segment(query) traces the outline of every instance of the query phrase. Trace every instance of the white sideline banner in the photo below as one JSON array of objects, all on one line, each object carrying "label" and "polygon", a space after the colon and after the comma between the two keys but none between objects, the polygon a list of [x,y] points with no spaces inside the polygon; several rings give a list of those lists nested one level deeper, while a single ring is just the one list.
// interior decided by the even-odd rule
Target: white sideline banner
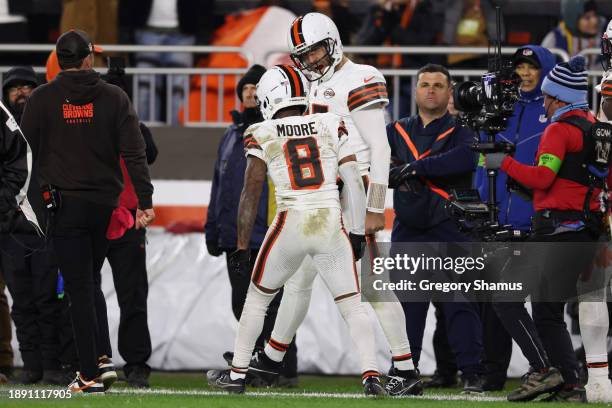
[{"label": "white sideline banner", "polygon": [[[148,316],[153,351],[149,363],[154,369],[171,370],[197,370],[226,367],[222,354],[233,348],[237,324],[231,309],[231,292],[226,267],[225,256],[213,257],[206,252],[204,234],[196,233],[177,235],[154,228],[148,231],[147,260],[149,283]],[[316,279],[309,311],[303,324],[297,334],[298,358],[298,368],[300,372],[327,374],[360,374],[358,358],[347,329],[329,293],[321,279]],[[105,263],[102,273],[102,284],[107,303],[111,342],[113,349],[113,359],[117,366],[125,364],[118,353],[117,344],[119,312],[109,264]],[[420,366],[422,374],[431,375],[435,368],[432,341],[435,320],[432,306],[429,310]],[[386,372],[390,364],[389,347],[371,309],[367,307],[374,322],[378,350],[377,354],[380,371]],[[528,370],[528,364],[515,343],[509,375],[516,378]],[[15,365],[22,365],[14,335],[13,345],[16,352]]]},{"label": "white sideline banner", "polygon": [[[231,309],[231,293],[224,256],[212,257],[206,252],[204,234],[175,235],[157,230],[148,231],[147,263],[149,276],[149,320],[153,349],[150,365],[155,368],[169,370],[219,368],[226,367],[221,354],[233,348],[237,324]],[[347,329],[327,289],[320,278],[315,283],[310,307],[304,322],[297,334],[299,372],[330,374],[360,374],[359,361]],[[123,363],[117,351],[117,336],[119,312],[109,267],[106,263],[103,270],[103,290],[106,296],[114,359],[119,365]],[[423,374],[432,374],[435,368],[432,341],[435,320],[432,306],[429,312],[420,367]],[[372,310],[368,307],[374,322],[377,340],[379,369],[386,372],[390,363],[389,347]],[[527,362],[515,345],[509,375],[520,376],[529,369]]]}]

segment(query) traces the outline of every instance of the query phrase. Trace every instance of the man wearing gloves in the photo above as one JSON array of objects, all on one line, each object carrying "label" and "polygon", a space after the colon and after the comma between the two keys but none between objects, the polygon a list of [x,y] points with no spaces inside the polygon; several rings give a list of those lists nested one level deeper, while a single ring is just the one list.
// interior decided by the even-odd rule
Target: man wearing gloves
[{"label": "man wearing gloves", "polygon": [[[506,129],[496,135],[496,142],[512,143],[515,147],[514,159],[526,165],[533,164],[541,137],[548,122],[543,105],[544,97],[540,89],[543,80],[555,64],[554,55],[545,48],[535,45],[528,45],[518,49],[513,57],[515,72],[520,78],[520,99],[515,105],[513,114]],[[485,390],[500,390],[504,387],[507,369],[510,361],[512,349],[512,339],[501,324],[490,303],[484,302],[481,306],[481,316],[483,323],[483,340],[485,352],[484,364],[486,369]],[[528,232],[531,228],[531,218],[534,212],[531,200],[509,187],[507,174],[500,172],[496,180],[496,196],[500,225],[511,224],[513,229]],[[482,200],[487,200],[489,192],[487,172],[481,156],[476,174],[475,184]],[[492,267],[489,273],[495,273]],[[487,136],[482,135],[485,141]]]},{"label": "man wearing gloves", "polygon": [[[546,247],[545,252],[539,254],[546,269],[541,281],[526,282],[526,292],[547,301],[532,301],[533,319],[529,316],[522,302],[499,302],[494,304],[495,309],[505,327],[522,349],[532,368],[522,385],[507,396],[510,401],[529,401],[542,394],[556,391],[548,399],[559,401],[584,401],[585,395],[578,383],[576,358],[563,316],[567,291],[575,287],[579,275],[591,262],[592,254],[585,252],[584,246],[575,243],[596,242],[604,231],[599,199],[601,188],[586,183],[590,178],[587,159],[589,142],[587,130],[595,120],[589,110],[587,100],[587,75],[584,56],[576,56],[569,61],[557,64],[544,80],[541,87],[544,98],[544,110],[551,123],[546,129],[540,142],[534,167],[500,153],[485,155],[485,168],[500,169],[523,186],[533,190],[535,216],[531,241],[557,243]],[[524,263],[501,272],[517,276],[526,272]],[[571,242],[572,246],[563,246],[563,253],[558,250],[561,242]],[[552,286],[559,291],[550,295]]]}]

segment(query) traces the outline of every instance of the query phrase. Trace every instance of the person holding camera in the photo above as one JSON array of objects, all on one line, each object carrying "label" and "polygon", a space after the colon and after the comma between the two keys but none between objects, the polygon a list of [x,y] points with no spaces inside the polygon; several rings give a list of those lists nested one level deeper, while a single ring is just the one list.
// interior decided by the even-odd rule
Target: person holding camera
[{"label": "person holding camera", "polygon": [[[391,242],[464,242],[468,240],[448,214],[445,207],[451,189],[470,187],[476,160],[471,148],[472,134],[468,129],[457,126],[453,117],[448,113],[447,108],[451,93],[451,78],[447,69],[441,65],[429,64],[418,70],[415,95],[418,114],[387,125],[388,140],[391,147],[392,165],[389,175],[389,187],[394,189],[393,203],[396,216],[394,221]],[[442,302],[450,345],[455,355],[458,367],[463,371],[464,392],[482,392],[480,357],[482,353],[481,326],[477,305],[469,302]],[[406,302],[402,304],[406,317],[406,325],[415,365],[419,360],[429,302]]]},{"label": "person holding camera", "polygon": [[[515,148],[513,158],[524,164],[533,164],[541,136],[548,122],[543,105],[544,97],[540,89],[541,83],[555,64],[555,56],[545,48],[537,45],[527,45],[517,49],[512,59],[515,72],[520,78],[519,99],[515,105],[513,115],[509,118],[507,128],[495,136],[496,142],[512,143]],[[481,318],[483,322],[483,337],[485,353],[484,363],[486,371],[484,388],[488,391],[503,390],[512,350],[512,339],[502,325],[490,302],[482,302],[481,307]],[[528,233],[531,229],[531,218],[534,212],[531,199],[515,189],[509,184],[507,175],[502,172],[497,175],[496,184],[496,204],[499,210],[499,225],[511,225],[512,229]],[[487,173],[481,155],[475,177],[475,185],[483,201],[488,199],[489,190]],[[486,141],[486,134],[481,134],[481,141]],[[492,267],[488,272],[496,274]],[[505,261],[500,257],[499,262]]]},{"label": "person holding camera", "polygon": [[27,103],[22,120],[23,132],[32,146],[35,165],[39,170],[39,179],[46,208],[50,211],[50,234],[65,283],[65,290],[70,299],[70,308],[80,369],[69,388],[72,393],[103,393],[117,378],[111,359],[111,350],[105,300],[101,288],[100,270],[108,249],[107,233],[111,216],[117,206],[123,186],[120,164],[120,156],[124,161],[136,192],[139,208],[136,215],[136,228],[146,228],[155,218],[152,202],[153,190],[146,161],[145,144],[139,128],[139,122],[127,95],[119,88],[102,81],[99,74],[92,69],[94,46],[86,33],[79,30],[70,30],[60,36],[56,44],[56,53],[62,70],[53,81],[36,89]]},{"label": "person holding camera", "polygon": [[[533,204],[535,212],[531,242],[553,242],[537,252],[543,266],[542,273],[535,271],[537,279],[523,282],[526,293],[532,296],[533,319],[529,316],[522,302],[496,301],[494,307],[504,326],[521,348],[532,368],[519,388],[508,395],[510,401],[529,401],[544,393],[556,391],[549,399],[560,401],[585,401],[584,389],[580,388],[577,373],[577,361],[564,320],[565,299],[574,296],[579,275],[586,271],[593,261],[594,245],[586,247],[579,244],[599,241],[604,231],[603,214],[600,210],[600,195],[604,183],[610,186],[610,177],[594,173],[591,155],[594,144],[591,128],[595,120],[588,107],[587,98],[588,75],[585,69],[586,59],[582,56],[575,56],[570,61],[557,64],[544,79],[541,88],[544,98],[544,111],[551,123],[545,130],[538,147],[535,166],[526,165],[503,153],[487,154],[484,159],[485,169],[500,169],[517,182],[533,191]],[[532,268],[535,257],[516,268],[510,266],[508,276],[525,275],[525,269]],[[605,166],[608,171],[609,159]]]}]

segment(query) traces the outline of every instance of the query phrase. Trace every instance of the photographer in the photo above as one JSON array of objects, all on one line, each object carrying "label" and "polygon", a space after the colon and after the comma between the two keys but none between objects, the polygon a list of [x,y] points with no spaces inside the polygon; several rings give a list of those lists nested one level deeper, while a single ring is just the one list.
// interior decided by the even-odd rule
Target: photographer
[{"label": "photographer", "polygon": [[[533,190],[535,215],[533,226],[534,234],[530,241],[538,242],[573,243],[561,252],[552,245],[537,253],[544,266],[548,280],[527,283],[527,292],[537,299],[548,293],[547,301],[532,301],[533,319],[529,316],[522,302],[498,302],[493,305],[503,324],[524,353],[533,369],[519,388],[508,395],[510,401],[527,401],[560,388],[550,399],[560,401],[584,401],[584,390],[578,387],[577,364],[571,340],[564,321],[565,300],[575,289],[579,274],[587,268],[592,260],[592,254],[576,243],[598,241],[604,231],[599,199],[601,189],[589,183],[588,156],[591,136],[580,127],[596,121],[588,109],[587,96],[587,75],[584,56],[576,56],[568,62],[557,64],[544,80],[541,87],[544,97],[544,110],[551,123],[545,130],[538,148],[535,166],[526,165],[502,153],[487,154],[484,160],[486,169],[500,169],[523,186]],[[517,268],[510,268],[509,272],[516,276],[537,261],[533,258]]]},{"label": "photographer", "polygon": [[[496,135],[496,142],[511,143],[515,146],[514,159],[525,164],[533,164],[540,138],[548,122],[543,105],[543,97],[540,87],[544,78],[555,65],[554,55],[544,48],[536,45],[528,45],[518,49],[512,58],[516,73],[520,78],[520,99],[514,106],[514,111],[508,122],[507,128]],[[484,301],[481,305],[481,316],[483,323],[483,337],[485,352],[486,379],[484,386],[487,391],[503,389],[512,351],[512,339],[501,324],[490,303]],[[498,208],[500,225],[511,225],[513,229],[529,233],[531,227],[531,218],[534,212],[532,202],[523,195],[511,190],[506,173],[499,173],[496,180],[496,203]],[[488,199],[489,190],[487,173],[481,156],[475,178],[475,185],[483,201]],[[486,135],[481,135],[481,141],[486,141]]]},{"label": "photographer", "polygon": [[[469,188],[475,163],[475,156],[470,147],[472,135],[469,130],[456,126],[454,118],[448,113],[447,108],[451,93],[451,79],[447,69],[440,65],[428,64],[418,71],[415,95],[418,114],[387,125],[387,133],[390,146],[393,166],[389,174],[389,187],[394,189],[394,202],[395,218],[391,238],[392,242],[463,242],[468,240],[447,213],[445,206],[451,188]],[[482,392],[480,359],[482,354],[481,325],[476,305],[468,302],[444,302],[440,304],[444,311],[449,341],[459,368],[463,371],[464,392]],[[406,317],[406,325],[415,365],[419,360],[429,302],[406,302],[402,304]]]},{"label": "photographer", "polygon": [[101,288],[100,270],[109,244],[106,236],[111,216],[117,205],[123,186],[120,164],[120,156],[124,160],[135,189],[139,205],[136,217],[136,228],[144,228],[154,221],[155,215],[152,206],[153,191],[146,162],[145,145],[134,110],[126,94],[118,87],[105,83],[92,68],[94,46],[86,33],[79,30],[71,30],[61,35],[56,44],[56,52],[62,71],[53,81],[36,89],[28,101],[22,120],[24,134],[31,143],[46,206],[51,215],[51,236],[70,301],[70,309],[79,359],[80,373],[68,387],[72,393],[103,393],[117,377],[110,359],[111,351],[105,300]]}]

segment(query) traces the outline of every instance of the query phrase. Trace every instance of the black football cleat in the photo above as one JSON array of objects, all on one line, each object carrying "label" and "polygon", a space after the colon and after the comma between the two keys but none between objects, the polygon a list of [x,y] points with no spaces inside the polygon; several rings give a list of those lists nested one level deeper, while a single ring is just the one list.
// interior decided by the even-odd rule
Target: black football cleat
[{"label": "black football cleat", "polygon": [[365,379],[363,384],[364,388],[364,393],[366,396],[379,397],[387,396],[388,394],[380,380],[378,376],[370,376]]},{"label": "black football cleat", "polygon": [[394,396],[419,395],[423,395],[423,384],[420,379],[418,370],[410,370],[402,371],[398,370],[394,367],[392,367],[388,374],[386,384],[384,386],[389,396]]},{"label": "black football cleat", "polygon": [[244,378],[232,380],[230,376],[230,370],[228,369],[226,370],[209,370],[206,375],[208,383],[211,387],[218,388],[226,391],[230,393],[241,394],[245,392],[246,382]]},{"label": "black football cleat", "polygon": [[273,361],[267,356],[263,350],[258,350],[252,357],[247,374],[247,381],[249,385],[256,387],[273,387],[277,386],[279,382],[280,370],[282,366],[282,363]]}]

